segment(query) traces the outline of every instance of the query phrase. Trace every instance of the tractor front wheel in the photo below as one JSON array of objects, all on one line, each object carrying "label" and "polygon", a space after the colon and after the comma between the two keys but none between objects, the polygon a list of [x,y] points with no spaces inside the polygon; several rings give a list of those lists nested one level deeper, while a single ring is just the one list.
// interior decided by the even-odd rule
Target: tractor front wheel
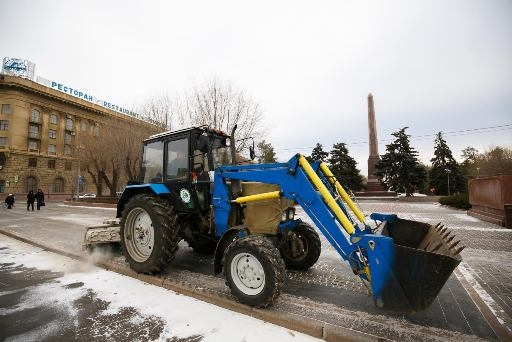
[{"label": "tractor front wheel", "polygon": [[279,239],[279,249],[287,269],[303,271],[307,270],[317,262],[321,252],[321,242],[318,233],[309,225],[301,221],[294,229],[288,232]]},{"label": "tractor front wheel", "polygon": [[133,197],[125,206],[120,223],[120,237],[123,254],[133,270],[143,273],[157,273],[167,266],[169,262],[173,259],[178,248],[179,236],[179,226],[172,206],[166,200],[146,194],[141,194]]},{"label": "tractor front wheel", "polygon": [[285,271],[283,262],[278,251],[268,239],[262,236],[248,236],[235,240],[229,247],[225,254],[224,271],[227,283],[233,294],[241,303],[260,308],[266,307],[272,304],[274,300],[278,297],[284,284]]}]

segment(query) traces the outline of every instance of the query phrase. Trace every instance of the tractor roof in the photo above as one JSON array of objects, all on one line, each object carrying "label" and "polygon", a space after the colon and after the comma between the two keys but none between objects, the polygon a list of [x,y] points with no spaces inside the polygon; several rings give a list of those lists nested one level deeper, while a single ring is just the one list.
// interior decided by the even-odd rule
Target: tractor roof
[{"label": "tractor roof", "polygon": [[167,131],[160,133],[152,135],[148,138],[143,141],[146,141],[153,140],[164,137],[176,135],[187,132],[193,131],[204,132],[212,134],[227,137],[229,136],[224,132],[220,130],[214,129],[211,128],[205,125],[206,126],[195,126],[179,130],[169,131]]}]

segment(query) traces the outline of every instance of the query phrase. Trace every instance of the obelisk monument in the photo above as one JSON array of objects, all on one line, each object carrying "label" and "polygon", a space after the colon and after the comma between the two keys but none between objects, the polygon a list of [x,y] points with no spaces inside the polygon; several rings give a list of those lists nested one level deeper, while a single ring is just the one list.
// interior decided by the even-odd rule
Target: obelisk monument
[{"label": "obelisk monument", "polygon": [[386,190],[380,183],[375,175],[375,166],[380,160],[378,149],[377,131],[376,126],[375,112],[373,96],[371,93],[368,96],[368,119],[369,141],[368,175],[367,183],[365,192],[386,191]]}]

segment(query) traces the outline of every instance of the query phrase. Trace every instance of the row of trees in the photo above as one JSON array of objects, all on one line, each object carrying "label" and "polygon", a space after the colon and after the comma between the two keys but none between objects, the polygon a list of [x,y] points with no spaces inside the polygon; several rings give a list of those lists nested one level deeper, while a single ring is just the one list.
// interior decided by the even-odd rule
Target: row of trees
[{"label": "row of trees", "polygon": [[[410,197],[415,191],[438,195],[445,195],[466,192],[467,179],[473,177],[512,174],[512,149],[502,147],[494,147],[483,153],[472,147],[465,148],[462,152],[463,162],[459,164],[455,159],[442,133],[438,131],[434,140],[434,155],[429,166],[422,164],[418,157],[418,152],[410,145],[410,135],[406,134],[407,126],[392,134],[396,139],[386,146],[386,151],[376,166],[376,175],[381,183],[389,190],[404,193]],[[309,161],[317,160],[327,163],[337,178],[341,180],[344,185],[352,190],[359,190],[363,188],[363,178],[357,168],[355,160],[351,157],[344,143],[333,144],[333,149],[329,152],[324,151],[322,145],[317,143],[308,159]],[[267,143],[266,150],[270,149],[271,145]]]},{"label": "row of trees", "polygon": [[110,196],[114,197],[119,190],[130,180],[136,180],[138,177],[141,154],[141,145],[143,140],[151,135],[162,131],[161,127],[149,125],[139,126],[135,130],[133,124],[131,125],[125,121],[112,119],[103,123],[97,134],[92,135],[82,138],[77,149],[77,157],[80,158],[82,171],[86,171],[96,188],[96,193],[100,195],[104,194],[104,187],[106,187]]},{"label": "row of trees", "polygon": [[467,192],[467,179],[483,176],[490,176],[506,174],[512,174],[512,149],[505,147],[492,147],[487,151],[483,153],[472,147],[465,148],[462,152],[463,163],[458,163],[455,159],[441,132],[437,133],[434,142],[434,156],[430,161],[432,165],[428,166],[419,163],[417,151],[410,146],[409,137],[406,133],[407,126],[396,132],[392,134],[397,139],[386,147],[386,151],[381,160],[376,166],[376,174],[380,181],[392,191],[405,192],[408,197],[415,191],[419,191],[439,195],[446,195]]}]

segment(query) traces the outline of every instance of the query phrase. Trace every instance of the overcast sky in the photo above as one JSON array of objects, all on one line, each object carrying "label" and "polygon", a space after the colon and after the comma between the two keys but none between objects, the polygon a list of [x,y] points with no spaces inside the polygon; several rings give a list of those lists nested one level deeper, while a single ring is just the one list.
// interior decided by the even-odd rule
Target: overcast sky
[{"label": "overcast sky", "polygon": [[36,75],[87,91],[94,96],[131,108],[152,97],[183,92],[214,77],[228,81],[258,102],[264,113],[267,140],[272,143],[281,161],[287,160],[298,151],[308,155],[318,141],[328,152],[334,143],[345,142],[361,170],[366,174],[368,153],[367,94],[374,93],[380,155],[392,138],[391,133],[407,125],[412,144],[426,163],[433,155],[433,138],[438,131],[446,132],[446,139],[456,158],[464,147],[473,146],[482,152],[493,145],[512,146],[512,0],[413,1],[68,1],[0,1],[0,56],[27,59],[36,64]]}]

